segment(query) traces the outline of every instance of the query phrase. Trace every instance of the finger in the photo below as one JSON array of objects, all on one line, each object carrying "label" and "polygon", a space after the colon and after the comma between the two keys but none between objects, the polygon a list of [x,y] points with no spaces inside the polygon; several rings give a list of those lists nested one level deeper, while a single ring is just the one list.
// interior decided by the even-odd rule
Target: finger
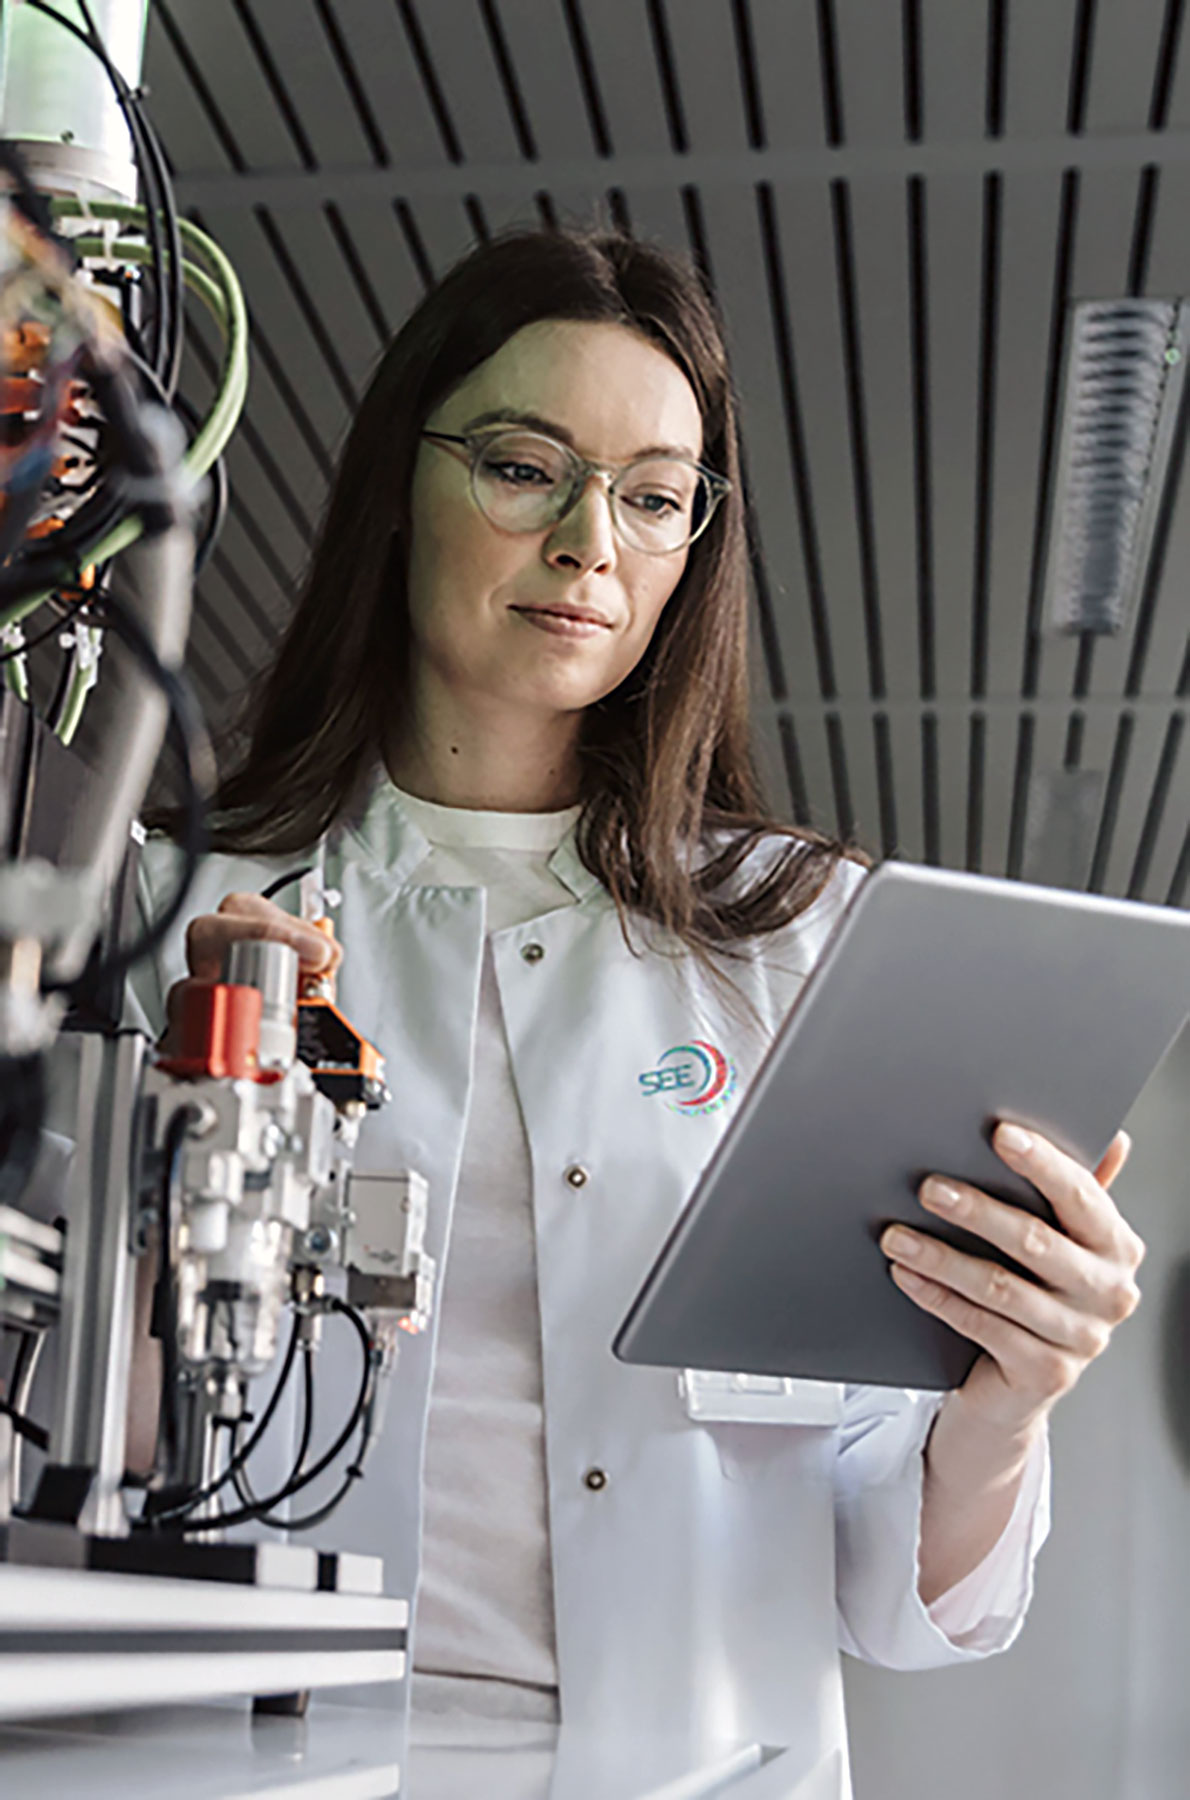
[{"label": "finger", "polygon": [[1090,1170],[1035,1131],[1024,1131],[1025,1149],[1014,1148],[1007,1130],[1021,1131],[1020,1127],[1007,1128],[1002,1122],[994,1135],[993,1146],[1006,1164],[1023,1175],[1049,1200],[1061,1225],[1075,1241],[1096,1252],[1123,1258],[1131,1251],[1130,1238],[1134,1238],[1105,1189],[1098,1184]]},{"label": "finger", "polygon": [[894,1267],[905,1267],[983,1309],[1026,1329],[1039,1338],[1088,1360],[1106,1349],[1113,1324],[1120,1321],[1071,1301],[1066,1294],[1052,1292],[992,1259],[966,1253],[936,1239],[897,1227],[886,1233],[881,1245],[894,1259]]},{"label": "finger", "polygon": [[1111,1184],[1127,1162],[1132,1150],[1132,1140],[1125,1131],[1120,1130],[1116,1134],[1100,1162],[1094,1172],[1096,1181],[1105,1189],[1110,1188]]},{"label": "finger", "polygon": [[307,922],[292,917],[258,895],[236,894],[224,898],[217,913],[200,915],[190,922],[186,935],[187,961],[191,976],[207,981],[220,979],[227,946],[238,939],[257,939],[287,943],[298,952],[302,972],[333,971],[341,958],[341,948]]},{"label": "finger", "polygon": [[1073,1387],[1085,1363],[1077,1354],[1041,1339],[1019,1325],[926,1278],[895,1265],[891,1271],[898,1285],[914,1303],[981,1347],[993,1357],[1004,1378],[1016,1392],[1036,1402],[1056,1399]]},{"label": "finger", "polygon": [[[1140,1299],[1128,1263],[1089,1250],[1022,1207],[1000,1201],[969,1184],[932,1178],[923,1183],[918,1195],[925,1210],[978,1236],[1005,1253],[1047,1288],[1101,1319],[1116,1324],[1132,1312]],[[951,1248],[931,1237],[930,1256]]]}]

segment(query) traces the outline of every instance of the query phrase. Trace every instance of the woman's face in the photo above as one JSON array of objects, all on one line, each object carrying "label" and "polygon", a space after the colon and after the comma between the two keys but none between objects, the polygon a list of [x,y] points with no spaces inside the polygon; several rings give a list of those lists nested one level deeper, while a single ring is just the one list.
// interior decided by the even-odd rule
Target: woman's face
[{"label": "woman's face", "polygon": [[[615,534],[605,482],[593,476],[569,512],[551,527],[512,533],[490,522],[473,498],[466,447],[422,439],[413,472],[408,585],[415,686],[427,678],[462,701],[501,702],[550,714],[578,713],[616,688],[638,663],[685,568],[689,548],[657,555],[628,546]],[[698,461],[702,454],[702,424],[694,392],[678,367],[648,340],[621,325],[547,320],[524,327],[465,379],[426,420],[429,429],[462,434],[481,416],[510,409],[535,415],[583,457],[599,464],[620,464],[663,444]],[[602,623],[584,636],[552,630],[540,611],[561,603],[591,611]]]}]

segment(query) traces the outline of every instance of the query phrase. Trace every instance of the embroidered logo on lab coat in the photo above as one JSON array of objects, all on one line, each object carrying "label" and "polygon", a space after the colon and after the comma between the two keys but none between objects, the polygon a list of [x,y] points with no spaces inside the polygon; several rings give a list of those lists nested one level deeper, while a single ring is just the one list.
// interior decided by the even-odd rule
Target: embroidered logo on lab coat
[{"label": "embroidered logo on lab coat", "polygon": [[736,1091],[737,1071],[730,1059],[714,1045],[704,1040],[693,1040],[688,1043],[670,1048],[660,1056],[656,1067],[640,1074],[638,1079],[644,1098],[660,1097],[670,1110],[688,1116],[705,1114],[725,1107]]}]

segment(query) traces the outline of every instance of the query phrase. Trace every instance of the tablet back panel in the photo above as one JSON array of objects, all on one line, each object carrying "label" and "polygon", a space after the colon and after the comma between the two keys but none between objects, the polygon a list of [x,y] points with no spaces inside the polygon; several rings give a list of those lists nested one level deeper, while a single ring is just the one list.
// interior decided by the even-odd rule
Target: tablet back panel
[{"label": "tablet back panel", "polygon": [[1054,1221],[1048,1203],[994,1154],[989,1135],[999,1118],[1036,1128],[1085,1165],[1094,1167],[1190,1012],[1190,913],[898,863],[885,863],[865,880],[791,1012],[623,1324],[612,1347],[627,1362],[940,1389],[963,1381],[977,1347],[916,1307],[893,1283],[877,1239],[896,1218],[986,1256],[991,1246],[925,1212],[915,1194],[929,1172],[954,1175]]}]

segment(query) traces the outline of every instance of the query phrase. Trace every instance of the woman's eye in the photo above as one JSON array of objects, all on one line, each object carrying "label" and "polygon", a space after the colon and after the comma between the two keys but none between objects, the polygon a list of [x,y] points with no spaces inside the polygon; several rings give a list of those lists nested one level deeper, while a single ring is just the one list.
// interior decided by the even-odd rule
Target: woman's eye
[{"label": "woman's eye", "polygon": [[532,464],[518,460],[501,462],[488,465],[493,471],[512,484],[523,484],[534,485],[543,482],[548,483],[550,479],[548,472]]},{"label": "woman's eye", "polygon": [[668,508],[673,513],[681,512],[682,508],[681,503],[670,496],[657,493],[638,493],[629,497],[632,505],[648,512],[654,516],[669,516],[664,509]]}]

